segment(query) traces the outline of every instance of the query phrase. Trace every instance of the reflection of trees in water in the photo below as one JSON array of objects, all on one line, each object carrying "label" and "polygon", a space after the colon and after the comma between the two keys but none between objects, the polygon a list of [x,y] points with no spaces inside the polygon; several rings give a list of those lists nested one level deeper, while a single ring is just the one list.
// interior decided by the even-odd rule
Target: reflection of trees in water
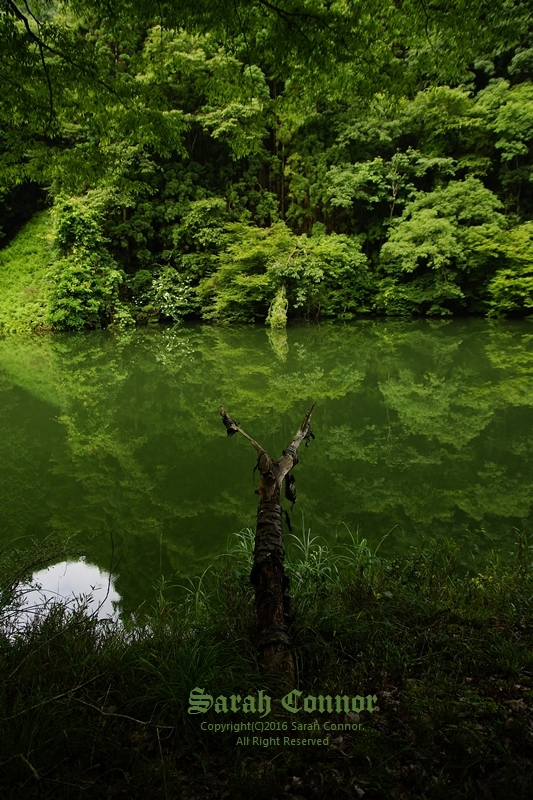
[{"label": "reflection of trees in water", "polygon": [[533,373],[532,336],[526,323],[492,323],[470,320],[449,322],[363,321],[352,324],[290,327],[280,342],[263,328],[182,327],[126,332],[9,339],[0,341],[0,365],[4,373],[0,477],[3,499],[4,541],[28,531],[99,533],[93,543],[93,558],[106,569],[111,531],[124,557],[118,576],[118,590],[128,596],[126,582],[137,599],[149,594],[160,565],[164,574],[192,569],[198,559],[223,549],[228,533],[254,521],[253,487],[244,446],[227,451],[220,429],[217,407],[223,402],[243,424],[252,425],[265,447],[280,450],[294,427],[296,413],[309,398],[317,401],[316,425],[321,431],[312,465],[301,464],[298,469],[305,473],[299,503],[314,531],[333,539],[338,519],[364,524],[364,536],[377,542],[387,527],[401,523],[405,539],[394,535],[399,547],[413,543],[423,528],[464,525],[462,514],[476,522],[491,514],[498,532],[498,517],[527,517],[531,504]]},{"label": "reflection of trees in water", "polygon": [[[31,530],[36,511],[46,500],[47,488],[41,478],[46,469],[49,455],[43,441],[54,423],[49,418],[49,407],[44,403],[35,403],[5,376],[0,373],[0,551],[3,546],[3,540],[8,537],[11,542]],[[18,424],[21,418],[25,420],[25,425]]]},{"label": "reflection of trees in water", "polygon": [[335,481],[345,499],[339,505],[347,519],[371,513],[383,516],[419,532],[422,523],[434,533],[436,520],[449,521],[447,534],[464,525],[464,515],[469,516],[471,529],[485,518],[485,526],[497,540],[506,537],[500,518],[524,518],[529,515],[532,501],[532,445],[530,408],[533,404],[533,364],[532,337],[523,323],[504,326],[469,323],[443,323],[441,336],[400,333],[394,338],[387,331],[380,348],[378,385],[381,397],[372,407],[364,406],[359,424],[333,426],[327,438],[327,452],[335,468]]},{"label": "reflection of trees in water", "polygon": [[287,332],[285,327],[281,328],[272,327],[267,330],[267,336],[273,352],[279,360],[285,362],[289,351]]}]

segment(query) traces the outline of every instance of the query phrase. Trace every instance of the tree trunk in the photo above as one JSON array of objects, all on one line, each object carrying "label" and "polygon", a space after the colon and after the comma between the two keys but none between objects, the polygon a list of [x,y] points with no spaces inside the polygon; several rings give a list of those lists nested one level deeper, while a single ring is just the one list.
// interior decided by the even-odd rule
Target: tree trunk
[{"label": "tree trunk", "polygon": [[282,511],[280,499],[282,482],[286,479],[286,495],[295,503],[294,480],[289,473],[298,462],[298,449],[302,441],[314,438],[310,425],[311,415],[315,404],[313,403],[293,439],[277,460],[272,460],[266,451],[237,425],[221,405],[220,412],[229,437],[239,432],[249,441],[258,453],[257,467],[261,476],[260,486],[256,491],[259,496],[253,567],[251,574],[251,581],[255,588],[255,597],[259,638],[258,645],[262,667],[266,673],[279,676],[292,685],[294,677],[294,661],[289,633],[291,624],[290,613],[289,579],[284,572],[283,564],[285,552],[283,546]]}]

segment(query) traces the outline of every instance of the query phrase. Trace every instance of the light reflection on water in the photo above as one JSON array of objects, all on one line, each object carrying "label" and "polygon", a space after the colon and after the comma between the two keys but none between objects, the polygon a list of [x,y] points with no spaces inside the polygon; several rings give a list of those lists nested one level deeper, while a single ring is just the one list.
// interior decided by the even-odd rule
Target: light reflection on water
[{"label": "light reflection on water", "polygon": [[69,608],[74,608],[81,602],[86,602],[88,613],[97,615],[98,619],[118,619],[117,607],[121,599],[113,584],[113,578],[94,565],[87,563],[82,559],[78,561],[64,561],[35,573],[30,584],[20,587],[24,594],[24,604],[17,619],[17,628],[31,621],[33,617],[55,601],[65,601]]}]

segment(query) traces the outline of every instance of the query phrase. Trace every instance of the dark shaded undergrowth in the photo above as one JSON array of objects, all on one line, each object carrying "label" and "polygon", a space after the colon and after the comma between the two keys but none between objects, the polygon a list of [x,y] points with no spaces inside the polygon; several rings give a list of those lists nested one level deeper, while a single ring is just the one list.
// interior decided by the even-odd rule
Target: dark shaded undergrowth
[{"label": "dark shaded undergrowth", "polygon": [[[294,637],[298,666],[297,686],[306,695],[377,695],[379,707],[373,712],[292,715],[275,702],[267,720],[287,724],[289,737],[307,736],[291,731],[291,723],[317,720],[330,746],[283,746],[283,732],[264,733],[281,739],[270,747],[239,743],[239,735],[201,730],[201,723],[259,720],[259,714],[187,714],[189,691],[199,686],[212,695],[255,694],[262,688],[275,700],[285,693],[259,674],[255,655],[253,595],[248,581],[252,536],[242,531],[230,556],[192,585],[185,603],[171,603],[168,585],[160,585],[151,613],[119,625],[98,620],[82,601],[75,610],[56,603],[23,629],[15,627],[18,585],[26,573],[14,556],[3,559],[1,584],[0,685],[0,792],[3,798],[234,798],[478,798],[525,798],[533,795],[533,573],[527,539],[520,535],[513,562],[505,566],[488,557],[477,575],[466,575],[458,567],[458,549],[449,543],[435,543],[394,562],[379,559],[357,541],[342,558],[304,537],[299,543],[300,558],[290,563],[294,600]],[[359,730],[323,731],[324,721],[361,725]]]}]

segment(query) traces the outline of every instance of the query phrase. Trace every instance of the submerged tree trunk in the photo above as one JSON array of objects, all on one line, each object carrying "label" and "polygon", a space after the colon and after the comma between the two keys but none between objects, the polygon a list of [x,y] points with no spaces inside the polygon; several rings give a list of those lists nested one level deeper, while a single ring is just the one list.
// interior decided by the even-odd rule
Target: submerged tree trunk
[{"label": "submerged tree trunk", "polygon": [[311,415],[315,404],[313,403],[293,439],[277,460],[273,460],[261,446],[240,428],[220,405],[220,412],[229,437],[239,432],[249,441],[258,453],[257,467],[261,476],[260,486],[256,491],[259,496],[253,567],[251,574],[251,581],[255,587],[260,657],[265,672],[283,677],[291,684],[294,675],[294,661],[289,633],[290,623],[290,611],[289,580],[284,571],[283,564],[285,552],[283,546],[281,495],[282,481],[286,480],[285,495],[295,503],[294,480],[290,472],[298,462],[298,449],[302,441],[314,438],[310,425]]}]

